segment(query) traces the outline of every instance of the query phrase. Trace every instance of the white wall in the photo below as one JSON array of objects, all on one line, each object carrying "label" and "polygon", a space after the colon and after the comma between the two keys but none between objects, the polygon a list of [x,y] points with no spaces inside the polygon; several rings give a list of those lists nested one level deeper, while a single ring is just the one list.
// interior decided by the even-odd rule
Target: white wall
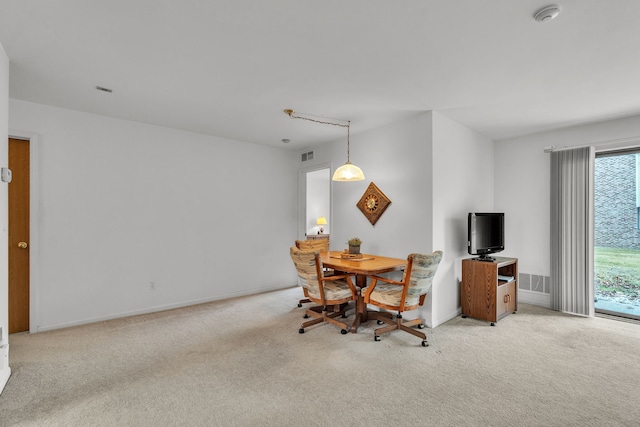
[{"label": "white wall", "polygon": [[443,250],[444,255],[435,278],[431,295],[432,303],[425,306],[431,307],[430,319],[426,320],[429,326],[434,327],[460,314],[460,298],[461,260],[469,256],[467,252],[467,216],[470,211],[494,211],[494,146],[493,141],[446,117],[438,112],[433,112],[433,248]]},{"label": "white wall", "polygon": [[[8,188],[7,184],[0,182],[0,300],[0,327],[2,331],[0,338],[0,391],[1,393],[10,375],[10,369],[8,363],[8,269]],[[9,71],[9,60],[1,44],[0,45],[0,166],[4,167],[8,167],[8,93]]]},{"label": "white wall", "polygon": [[[297,235],[297,179],[296,154],[289,151],[94,115],[10,99],[10,129],[12,133],[33,132],[39,135],[36,155],[38,159],[39,210],[31,214],[39,231],[37,253],[38,284],[35,293],[36,318],[31,331],[37,331],[296,285],[296,277],[287,250]],[[249,176],[240,175],[245,167]]]},{"label": "white wall", "polygon": [[591,145],[605,147],[624,146],[624,143],[614,145],[607,142],[625,139],[637,139],[640,134],[640,116],[571,127],[533,135],[496,142],[495,155],[496,170],[495,187],[495,209],[505,211],[505,255],[519,258],[519,272],[549,277],[550,271],[550,155],[543,152],[546,146],[565,147]]},{"label": "white wall", "polygon": [[[393,257],[405,258],[410,252],[426,252],[432,249],[431,223],[432,219],[431,194],[431,124],[430,113],[421,113],[412,118],[351,137],[351,162],[362,168],[366,180],[358,182],[333,182],[333,203],[332,248],[338,250],[346,248],[348,239],[356,235],[363,240],[362,252],[377,253]],[[374,182],[385,195],[392,201],[374,227],[356,206],[370,182]],[[346,141],[342,140],[331,145],[328,154],[334,170],[346,161]],[[316,156],[321,151],[316,149]]]}]

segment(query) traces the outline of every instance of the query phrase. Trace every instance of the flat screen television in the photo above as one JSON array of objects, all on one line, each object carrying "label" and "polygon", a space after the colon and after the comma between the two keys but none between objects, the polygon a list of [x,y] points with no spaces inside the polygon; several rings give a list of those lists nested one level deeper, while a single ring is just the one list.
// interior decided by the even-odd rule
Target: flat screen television
[{"label": "flat screen television", "polygon": [[499,252],[504,251],[504,213],[468,213],[468,253],[471,255],[477,255],[480,257],[474,259],[485,261],[495,261],[488,255]]}]

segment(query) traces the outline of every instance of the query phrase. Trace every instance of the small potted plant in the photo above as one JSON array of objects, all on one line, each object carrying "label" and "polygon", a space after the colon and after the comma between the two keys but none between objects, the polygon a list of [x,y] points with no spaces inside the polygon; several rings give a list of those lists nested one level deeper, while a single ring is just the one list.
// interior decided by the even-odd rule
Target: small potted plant
[{"label": "small potted plant", "polygon": [[356,237],[352,237],[354,238],[349,239],[348,243],[349,247],[349,254],[359,254],[360,252],[360,247],[362,242],[360,238]]}]

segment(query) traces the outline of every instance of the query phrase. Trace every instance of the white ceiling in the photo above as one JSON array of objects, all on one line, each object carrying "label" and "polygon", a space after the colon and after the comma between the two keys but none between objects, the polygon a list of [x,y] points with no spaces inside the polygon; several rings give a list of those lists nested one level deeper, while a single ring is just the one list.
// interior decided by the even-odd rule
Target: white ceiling
[{"label": "white ceiling", "polygon": [[[553,21],[538,24],[533,18],[534,12],[551,3],[543,0],[58,0],[0,0],[0,40],[10,59],[10,97],[23,100],[296,150],[343,137],[344,129],[291,119],[281,111],[286,108],[323,117],[350,120],[352,135],[423,111],[435,110],[495,140],[571,125],[640,114],[640,0],[562,0],[562,13]],[[95,90],[96,85],[113,89],[111,94]]]}]

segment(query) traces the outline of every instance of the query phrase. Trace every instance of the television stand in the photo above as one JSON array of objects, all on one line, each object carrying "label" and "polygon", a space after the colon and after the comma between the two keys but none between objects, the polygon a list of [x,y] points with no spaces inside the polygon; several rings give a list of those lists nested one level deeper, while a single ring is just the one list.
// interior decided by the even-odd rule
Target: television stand
[{"label": "television stand", "polygon": [[463,318],[469,317],[490,322],[491,326],[495,326],[496,322],[508,314],[517,312],[518,268],[518,262],[517,258],[496,257],[495,262],[480,262],[476,259],[462,259],[461,309]]}]

